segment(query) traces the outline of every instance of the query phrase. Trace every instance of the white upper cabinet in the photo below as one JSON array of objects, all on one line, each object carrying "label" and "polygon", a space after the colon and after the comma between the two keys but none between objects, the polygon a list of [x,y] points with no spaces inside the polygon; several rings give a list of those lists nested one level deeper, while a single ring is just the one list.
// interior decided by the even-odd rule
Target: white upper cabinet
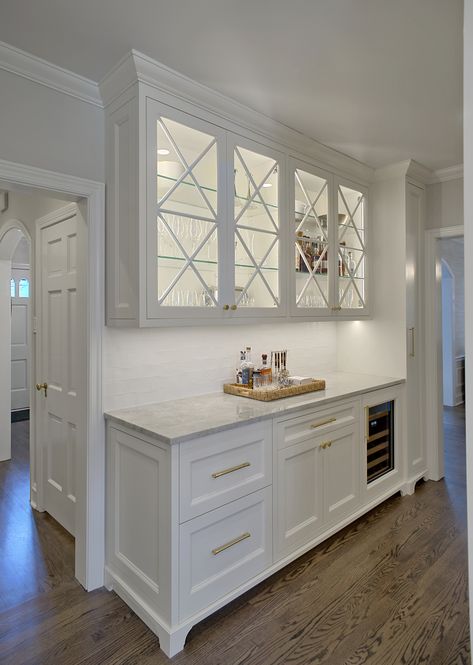
[{"label": "white upper cabinet", "polygon": [[[164,68],[134,52],[100,84],[106,107],[107,149],[107,324],[119,326],[195,325],[212,322],[263,321],[269,318],[314,320],[329,317],[357,318],[367,315],[366,185],[371,176],[371,170],[300,135]],[[339,174],[353,172],[365,186],[338,179]],[[327,169],[320,168],[321,156],[327,158]]]}]

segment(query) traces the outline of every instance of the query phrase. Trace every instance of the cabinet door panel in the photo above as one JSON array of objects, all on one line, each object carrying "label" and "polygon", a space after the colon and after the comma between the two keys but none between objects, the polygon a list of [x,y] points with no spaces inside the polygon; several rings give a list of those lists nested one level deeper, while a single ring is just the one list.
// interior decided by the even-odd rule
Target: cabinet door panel
[{"label": "cabinet door panel", "polygon": [[180,318],[201,313],[207,317],[220,317],[222,293],[221,256],[225,244],[223,222],[225,179],[224,175],[225,133],[216,126],[156,102],[148,100],[148,266],[147,272],[148,286],[148,316]]},{"label": "cabinet door panel", "polygon": [[333,241],[333,207],[331,202],[333,181],[332,175],[292,158],[290,164],[290,193],[291,209],[289,218],[291,243],[294,248],[294,265],[291,277],[291,311],[294,315],[305,316],[309,315],[316,316],[331,314],[332,291],[333,253],[331,249]]},{"label": "cabinet door panel", "polygon": [[280,315],[283,308],[284,294],[282,290],[281,269],[282,254],[280,221],[284,166],[282,154],[255,142],[233,135],[229,135],[227,149],[228,155],[233,154],[233,172],[230,179],[233,197],[229,207],[229,215],[233,222],[233,241],[229,251],[234,260],[234,297],[230,304],[233,316],[263,315],[268,316]]},{"label": "cabinet door panel", "polygon": [[338,301],[337,309],[344,314],[357,314],[364,313],[367,309],[367,193],[365,189],[351,183],[339,181],[336,184],[338,231],[337,235],[336,278],[337,285],[335,294]]},{"label": "cabinet door panel", "polygon": [[421,385],[423,372],[422,355],[417,347],[421,344],[423,337],[421,309],[423,305],[421,295],[421,273],[422,259],[421,248],[425,200],[425,191],[414,185],[408,183],[406,193],[407,236],[406,241],[406,297],[407,351],[407,434],[409,475],[422,473],[426,467],[423,419],[419,414],[423,414],[424,408]]},{"label": "cabinet door panel", "polygon": [[325,512],[327,520],[331,523],[342,519],[355,509],[359,501],[360,493],[360,446],[357,428],[348,428],[345,430],[335,433],[329,442],[329,446],[322,451],[323,460]]},{"label": "cabinet door panel", "polygon": [[317,535],[322,521],[322,499],[321,452],[319,442],[312,438],[301,443],[279,451],[278,456],[278,469],[276,493],[278,505],[275,552],[277,558],[281,558],[310,541]]}]

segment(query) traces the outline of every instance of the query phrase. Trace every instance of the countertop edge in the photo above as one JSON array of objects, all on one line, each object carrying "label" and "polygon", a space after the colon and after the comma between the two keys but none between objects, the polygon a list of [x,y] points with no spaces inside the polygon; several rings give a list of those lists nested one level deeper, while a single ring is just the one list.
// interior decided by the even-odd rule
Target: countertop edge
[{"label": "countertop edge", "polygon": [[[383,382],[378,385],[346,391],[336,395],[320,398],[308,397],[307,401],[289,406],[279,413],[264,413],[239,421],[229,422],[203,430],[199,430],[180,436],[170,438],[163,435],[155,430],[139,425],[119,416],[116,411],[105,412],[104,416],[107,421],[116,423],[126,428],[131,429],[170,446],[231,429],[235,427],[271,419],[285,417],[306,409],[311,406],[329,404],[340,400],[357,397],[364,394],[398,385],[405,384],[406,379],[401,378]],[[234,397],[234,399],[247,401],[249,398],[239,397]]]}]

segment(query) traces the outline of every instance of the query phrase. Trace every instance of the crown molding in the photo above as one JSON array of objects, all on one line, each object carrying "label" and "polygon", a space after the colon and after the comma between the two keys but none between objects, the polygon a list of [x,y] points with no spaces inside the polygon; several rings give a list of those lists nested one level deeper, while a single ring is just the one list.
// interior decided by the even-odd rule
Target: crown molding
[{"label": "crown molding", "polygon": [[433,172],[432,177],[429,184],[433,184],[455,180],[463,178],[463,164],[453,166],[437,170]]},{"label": "crown molding", "polygon": [[408,177],[424,186],[430,183],[433,175],[429,169],[414,160],[409,159],[376,169],[374,176],[375,181],[381,181]]},{"label": "crown molding", "polygon": [[14,47],[4,42],[0,42],[0,68],[44,86],[100,108],[104,108],[97,83],[72,72],[64,69],[38,57]]},{"label": "crown molding", "polygon": [[235,129],[244,128],[270,141],[274,141],[321,163],[326,167],[328,165],[350,178],[356,178],[366,183],[372,182],[374,172],[372,168],[285,125],[176,71],[133,49],[98,83],[105,108],[113,104],[136,83],[143,84],[160,92],[191,104],[231,124]]}]

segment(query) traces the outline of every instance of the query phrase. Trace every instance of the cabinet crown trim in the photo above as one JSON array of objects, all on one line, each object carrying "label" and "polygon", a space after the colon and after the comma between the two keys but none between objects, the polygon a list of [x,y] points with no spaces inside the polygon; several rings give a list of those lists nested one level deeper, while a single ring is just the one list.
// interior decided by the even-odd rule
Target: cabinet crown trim
[{"label": "cabinet crown trim", "polygon": [[205,111],[218,116],[224,121],[253,132],[294,152],[298,151],[308,157],[365,183],[372,182],[374,171],[370,166],[320,143],[314,139],[277,121],[182,74],[156,61],[142,53],[132,50],[100,81],[99,85],[103,101],[105,107],[109,106],[125,91],[137,83],[145,84],[157,90],[198,106]]}]

